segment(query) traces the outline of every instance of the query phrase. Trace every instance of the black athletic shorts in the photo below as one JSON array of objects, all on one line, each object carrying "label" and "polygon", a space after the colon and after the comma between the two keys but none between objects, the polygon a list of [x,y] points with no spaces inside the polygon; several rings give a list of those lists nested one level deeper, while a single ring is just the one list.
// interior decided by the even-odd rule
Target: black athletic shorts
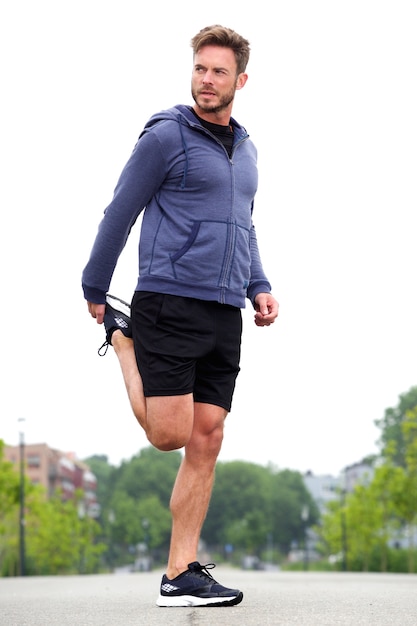
[{"label": "black athletic shorts", "polygon": [[241,309],[215,302],[191,298],[137,290],[133,296],[131,308],[132,328],[136,357],[143,384],[145,396],[167,396],[193,393],[194,401],[208,403],[220,406],[230,412],[236,380],[239,370],[242,324]]}]

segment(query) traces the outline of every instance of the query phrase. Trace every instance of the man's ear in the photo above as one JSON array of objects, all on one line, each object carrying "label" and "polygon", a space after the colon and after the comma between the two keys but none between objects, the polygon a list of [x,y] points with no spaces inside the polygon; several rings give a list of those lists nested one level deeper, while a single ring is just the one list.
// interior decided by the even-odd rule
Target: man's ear
[{"label": "man's ear", "polygon": [[247,81],[248,77],[249,76],[245,73],[240,73],[238,76],[236,86],[236,90],[243,88]]}]

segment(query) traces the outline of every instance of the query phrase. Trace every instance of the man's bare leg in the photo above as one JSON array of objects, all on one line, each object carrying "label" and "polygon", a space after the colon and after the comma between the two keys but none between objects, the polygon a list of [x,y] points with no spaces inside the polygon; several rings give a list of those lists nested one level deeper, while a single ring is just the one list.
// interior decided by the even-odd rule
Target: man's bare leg
[{"label": "man's bare leg", "polygon": [[201,531],[207,512],[214,482],[216,461],[221,448],[223,438],[224,420],[228,412],[221,407],[202,403],[194,403],[194,425],[191,437],[185,448],[185,454],[172,493],[170,506],[172,517],[172,529],[170,550],[166,574],[171,580],[187,569],[189,563],[197,560],[197,552]]},{"label": "man's bare leg", "polygon": [[171,579],[187,569],[188,564],[196,560],[201,531],[207,512],[211,496],[214,480],[216,461],[222,445],[224,424],[227,411],[221,407],[204,403],[193,403],[191,395],[145,398],[141,379],[137,366],[132,339],[126,337],[118,330],[113,333],[112,343],[120,364],[129,399],[135,416],[145,432],[149,440],[157,449],[167,451],[185,447],[185,453],[173,489],[170,505],[172,520],[171,542],[166,575]]},{"label": "man's bare leg", "polygon": [[144,395],[142,381],[138,370],[134,348],[133,340],[124,336],[120,330],[115,330],[112,335],[112,344],[118,358],[130,402],[134,415],[144,430],[150,443],[163,452],[182,448],[189,442],[193,428],[194,408],[191,394],[176,396],[158,396],[147,398]]},{"label": "man's bare leg", "polygon": [[124,381],[132,409],[136,418],[143,429],[147,432],[146,403],[144,395],[142,381],[138,370],[134,348],[133,340],[127,337],[119,330],[114,330],[111,341],[120,364]]}]

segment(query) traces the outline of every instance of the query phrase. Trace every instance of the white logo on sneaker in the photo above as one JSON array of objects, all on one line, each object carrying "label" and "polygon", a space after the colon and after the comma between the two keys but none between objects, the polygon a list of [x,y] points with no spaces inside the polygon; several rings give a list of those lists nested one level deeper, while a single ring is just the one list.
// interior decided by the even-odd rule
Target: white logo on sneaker
[{"label": "white logo on sneaker", "polygon": [[117,325],[122,328],[128,328],[128,324],[124,319],[120,317],[115,317],[117,318],[114,318]]},{"label": "white logo on sneaker", "polygon": [[171,592],[175,591],[180,588],[179,587],[166,583],[162,585],[161,586],[161,590],[168,593]]}]

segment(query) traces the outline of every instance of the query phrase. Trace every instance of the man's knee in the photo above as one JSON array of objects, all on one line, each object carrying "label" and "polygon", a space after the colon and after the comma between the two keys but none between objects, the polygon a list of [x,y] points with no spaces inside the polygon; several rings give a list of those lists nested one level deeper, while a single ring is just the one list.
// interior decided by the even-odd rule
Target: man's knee
[{"label": "man's knee", "polygon": [[192,433],[194,416],[193,404],[191,394],[184,396],[162,397],[161,398],[155,397],[149,398],[147,402],[147,426],[146,433],[148,439],[153,446],[162,451],[168,451],[180,449],[187,445],[190,439]]},{"label": "man's knee", "polygon": [[160,432],[154,432],[148,428],[147,437],[150,443],[157,449],[161,451],[166,452],[180,449],[187,445],[189,440],[189,436],[181,436],[176,433],[172,434],[168,432],[164,431]]}]

